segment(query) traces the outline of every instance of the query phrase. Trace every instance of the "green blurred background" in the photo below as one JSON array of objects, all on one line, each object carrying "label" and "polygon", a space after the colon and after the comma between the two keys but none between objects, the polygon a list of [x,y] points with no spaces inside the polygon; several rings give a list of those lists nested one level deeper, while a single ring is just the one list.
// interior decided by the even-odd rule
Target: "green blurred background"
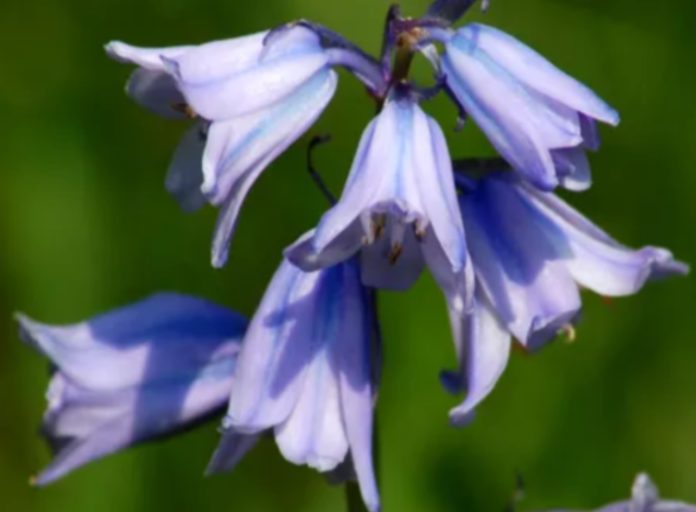
[{"label": "green blurred background", "polygon": [[[45,322],[69,323],[135,300],[157,290],[175,290],[204,296],[250,315],[285,246],[315,223],[326,204],[305,175],[304,140],[281,158],[259,181],[244,210],[228,268],[215,272],[208,265],[209,246],[215,215],[212,209],[190,216],[181,214],[161,186],[169,158],[185,126],[157,118],[136,107],[122,92],[130,69],[106,59],[101,46],[112,38],[152,46],[204,41],[252,32],[303,16],[329,25],[374,52],[378,50],[386,1],[86,0],[4,0],[0,14],[0,173],[0,466],[0,508],[7,510],[66,511],[214,510],[247,511],[343,511],[343,490],[327,485],[319,474],[285,463],[271,442],[262,443],[230,476],[204,479],[201,473],[217,440],[215,425],[154,445],[143,446],[89,466],[47,489],[32,489],[27,478],[48,461],[48,452],[37,435],[47,380],[46,363],[18,340],[11,313],[20,309]],[[381,296],[387,356],[379,406],[381,485],[385,511],[502,511],[513,490],[516,471],[523,475],[528,488],[524,509],[558,506],[591,507],[627,495],[635,472],[649,470],[665,494],[696,502],[696,281],[685,279],[651,285],[639,296],[610,303],[588,294],[576,344],[557,343],[532,358],[515,352],[509,369],[471,427],[458,431],[448,427],[447,410],[457,402],[439,387],[437,371],[454,363],[443,300],[428,276],[407,294]],[[696,261],[696,168],[696,70],[695,3],[687,0],[656,2],[629,0],[493,0],[490,13],[469,15],[508,30],[593,87],[623,113],[619,130],[604,129],[604,150],[592,157],[596,187],[571,201],[627,245],[666,245],[685,261]],[[340,189],[359,136],[374,110],[359,84],[344,73],[339,93],[313,132],[332,132],[335,141],[317,152],[318,165],[336,192]],[[491,149],[472,124],[460,135],[447,130],[452,151],[457,157],[490,154]],[[426,106],[447,128],[454,127],[454,110],[443,100]],[[404,12],[416,15],[425,10],[427,0],[403,1]]]}]

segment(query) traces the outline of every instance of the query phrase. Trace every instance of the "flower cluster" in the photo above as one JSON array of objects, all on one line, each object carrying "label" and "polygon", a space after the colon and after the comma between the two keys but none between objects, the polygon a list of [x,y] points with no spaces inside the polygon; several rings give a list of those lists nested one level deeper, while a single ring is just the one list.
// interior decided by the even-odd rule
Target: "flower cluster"
[{"label": "flower cluster", "polygon": [[[395,7],[389,12],[382,54],[376,59],[325,27],[303,20],[250,36],[193,46],[141,48],[114,41],[105,48],[112,58],[136,66],[126,90],[137,103],[163,117],[186,120],[192,124],[175,153],[165,185],[187,211],[209,204],[221,209],[212,244],[212,266],[224,266],[241,206],[257,178],[284,151],[306,133],[331,100],[337,87],[336,67],[344,67],[367,87],[379,110],[363,134],[342,195],[320,219],[317,226],[285,250],[284,257],[248,327],[237,315],[198,299],[165,294],[71,327],[48,327],[20,317],[23,337],[53,361],[56,367],[43,429],[58,455],[36,482],[46,484],[88,461],[208,417],[227,406],[221,443],[210,464],[209,472],[230,470],[264,433],[271,432],[283,456],[292,462],[357,480],[369,511],[381,509],[372,461],[373,416],[380,368],[380,331],[375,305],[376,289],[408,290],[427,266],[441,289],[450,314],[459,369],[441,373],[446,390],[467,396],[450,414],[454,425],[465,424],[506,368],[513,339],[532,352],[574,326],[581,310],[581,287],[606,296],[632,295],[650,280],[688,271],[665,249],[649,247],[634,251],[620,244],[553,193],[558,187],[581,192],[592,184],[586,152],[600,148],[596,122],[618,125],[618,114],[593,92],[510,35],[480,23],[451,28],[474,1],[436,0],[422,19],[403,18]],[[472,118],[503,158],[452,160],[442,129],[421,104],[438,93],[447,94],[463,119]],[[410,62],[420,52],[433,64],[435,85],[423,89],[409,79]]]}]

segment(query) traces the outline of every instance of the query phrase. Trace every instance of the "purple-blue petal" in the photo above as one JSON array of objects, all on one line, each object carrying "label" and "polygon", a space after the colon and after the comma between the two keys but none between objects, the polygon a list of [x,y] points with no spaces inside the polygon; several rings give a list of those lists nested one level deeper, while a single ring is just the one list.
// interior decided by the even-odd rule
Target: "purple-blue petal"
[{"label": "purple-blue petal", "polygon": [[48,484],[80,466],[139,442],[177,431],[222,411],[231,390],[237,353],[246,322],[236,314],[202,300],[174,294],[160,294],[128,307],[111,312],[84,323],[63,327],[47,326],[19,316],[21,337],[46,355],[56,368],[47,396],[49,403],[44,419],[42,431],[56,451],[56,458],[35,480],[38,485]]},{"label": "purple-blue petal", "polygon": [[365,291],[361,283],[357,263],[351,261],[322,270],[306,273],[284,260],[274,277],[247,332],[237,366],[235,384],[224,426],[233,433],[250,435],[272,428],[281,453],[291,462],[312,467],[322,472],[332,471],[351,454],[366,500],[372,511],[378,509],[372,464],[371,438],[374,390],[371,352],[372,336],[372,320]]},{"label": "purple-blue petal", "polygon": [[527,204],[527,208],[533,212],[532,221],[543,230],[545,237],[559,256],[564,259],[564,263],[574,280],[584,287],[606,296],[622,296],[636,293],[650,280],[689,273],[688,266],[675,260],[671,252],[660,247],[647,247],[637,250],[633,250],[620,244],[557,196],[538,191],[521,183],[515,186],[519,197]]},{"label": "purple-blue petal", "polygon": [[444,374],[444,383],[451,392],[466,391],[467,395],[465,401],[450,412],[452,423],[459,426],[467,423],[475,409],[490,393],[507,366],[511,345],[511,334],[498,318],[496,313],[482,293],[478,293],[472,311],[463,314],[456,308],[450,307],[450,311],[457,354],[459,361],[459,369],[456,374],[448,373]]},{"label": "purple-blue petal", "polygon": [[222,267],[227,260],[230,242],[233,236],[237,218],[242,205],[252,186],[268,165],[308,130],[320,115],[333,96],[337,83],[337,75],[332,70],[321,70],[283,102],[258,112],[229,121],[213,123],[208,134],[208,140],[203,159],[204,182],[201,189],[213,204],[222,205],[213,241],[212,252],[213,267]]},{"label": "purple-blue petal", "polygon": [[304,27],[297,26],[284,35],[283,44],[278,43],[267,49],[263,45],[266,32],[226,41],[213,42],[197,47],[166,62],[169,72],[174,75],[181,90],[189,103],[196,112],[205,118],[214,121],[227,120],[265,108],[284,99],[322,69],[327,67],[328,61],[316,35]]},{"label": "purple-blue petal", "polygon": [[557,331],[574,320],[580,309],[579,291],[568,270],[543,232],[534,222],[533,214],[506,179],[494,177],[481,181],[475,191],[462,197],[461,202],[470,250],[479,285],[503,322],[520,341],[533,349],[554,337]]},{"label": "purple-blue petal", "polygon": [[198,210],[206,204],[206,198],[201,191],[201,187],[203,180],[202,162],[206,139],[206,133],[207,129],[204,123],[197,123],[188,130],[182,139],[174,154],[165,178],[165,188],[176,200],[184,212],[192,212]]},{"label": "purple-blue petal", "polygon": [[466,244],[457,202],[451,163],[443,133],[412,99],[394,93],[387,101],[381,113],[365,130],[343,193],[337,204],[323,216],[310,243],[306,239],[289,250],[288,255],[296,264],[305,269],[316,268],[323,263],[335,263],[335,257],[344,255],[351,249],[357,251],[362,245],[363,282],[371,286],[393,289],[405,289],[412,285],[419,275],[423,264],[422,243],[424,236],[436,238],[448,263],[450,275],[461,272],[466,264]]},{"label": "purple-blue petal", "polygon": [[459,35],[475,42],[478,48],[511,73],[520,83],[589,117],[616,126],[619,122],[619,114],[587,87],[559,69],[539,54],[512,36],[496,28],[482,24],[470,24],[459,30]]}]

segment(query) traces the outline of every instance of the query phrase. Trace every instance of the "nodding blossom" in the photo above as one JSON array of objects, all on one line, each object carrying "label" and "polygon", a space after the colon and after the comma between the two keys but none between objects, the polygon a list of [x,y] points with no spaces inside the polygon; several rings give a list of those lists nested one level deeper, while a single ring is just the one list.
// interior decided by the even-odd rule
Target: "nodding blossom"
[{"label": "nodding blossom", "polygon": [[309,466],[323,473],[332,472],[348,460],[352,462],[365,503],[371,512],[379,509],[379,500],[372,461],[373,409],[375,399],[379,358],[378,338],[370,293],[361,283],[358,263],[349,260],[333,267],[313,272],[304,272],[287,261],[283,262],[273,278],[246,333],[237,364],[234,389],[223,425],[223,441],[208,471],[228,470],[236,463],[239,444],[244,442],[244,436],[254,436],[270,429],[283,456],[292,463]]},{"label": "nodding blossom", "polygon": [[440,39],[445,42],[445,51],[442,57],[442,70],[451,96],[479,126],[502,156],[532,184],[548,191],[560,185],[572,190],[581,191],[590,187],[591,177],[585,149],[599,149],[599,140],[595,122],[600,121],[615,126],[619,123],[619,114],[588,88],[559,69],[537,53],[513,37],[497,29],[481,24],[470,24],[457,30],[438,31]]},{"label": "nodding blossom", "polygon": [[157,294],[137,303],[74,325],[50,326],[36,322],[23,315],[18,316],[21,337],[49,360],[54,370],[47,393],[48,405],[41,432],[54,450],[55,458],[33,481],[38,485],[49,484],[85,464],[141,442],[176,432],[222,412],[230,394],[237,357],[247,321],[235,313],[201,299],[175,294]]},{"label": "nodding blossom", "polygon": [[[598,508],[593,512],[696,512],[696,505],[692,505],[682,502],[670,500],[663,500],[659,495],[658,489],[646,473],[641,473],[636,478],[632,487],[632,497],[628,500],[614,503]],[[552,512],[572,512],[568,510],[556,510]]]},{"label": "nodding blossom", "polygon": [[164,48],[137,48],[118,41],[106,46],[107,53],[117,60],[139,66],[128,82],[127,91],[134,100],[159,115],[177,118],[195,117],[196,122],[183,139],[168,172],[166,183],[168,189],[188,211],[195,209],[207,201],[221,209],[212,248],[213,266],[223,267],[240,208],[250,189],[261,173],[283,152],[310,128],[332,99],[337,86],[337,75],[332,66],[341,65],[351,68],[376,91],[383,87],[381,77],[375,63],[356,49],[324,47],[321,34],[301,24],[253,35],[194,46],[180,46]]},{"label": "nodding blossom", "polygon": [[474,408],[491,390],[505,368],[513,337],[529,350],[536,350],[562,332],[572,333],[581,309],[580,288],[586,288],[608,298],[636,294],[648,281],[688,273],[688,266],[675,260],[669,250],[653,247],[633,250],[623,246],[553,193],[540,191],[509,171],[491,172],[480,179],[459,179],[462,191],[459,200],[475,277],[475,299],[472,311],[460,317],[461,323],[454,336],[462,366],[460,375],[445,374],[445,382],[448,388],[469,390],[466,401],[450,413],[454,423],[466,422]]},{"label": "nodding blossom", "polygon": [[286,256],[303,269],[309,271],[335,264],[359,253],[362,261],[362,281],[369,286],[401,290],[409,288],[418,277],[426,262],[450,299],[464,301],[472,275],[467,256],[465,233],[458,207],[452,164],[444,136],[438,124],[423,112],[415,98],[396,89],[387,100],[382,111],[366,129],[360,144],[342,197],[322,218],[312,235],[304,238],[286,251]]}]

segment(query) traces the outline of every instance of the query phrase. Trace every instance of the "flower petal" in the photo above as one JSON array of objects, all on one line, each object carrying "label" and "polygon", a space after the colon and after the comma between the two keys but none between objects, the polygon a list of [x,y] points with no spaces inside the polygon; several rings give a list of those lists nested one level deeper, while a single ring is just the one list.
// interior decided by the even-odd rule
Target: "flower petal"
[{"label": "flower petal", "polygon": [[273,278],[248,328],[239,358],[236,376],[235,392],[231,396],[227,415],[223,426],[245,434],[255,433],[275,426],[286,420],[294,408],[302,388],[307,368],[316,349],[312,346],[314,321],[320,318],[317,312],[316,290],[320,283],[321,272],[305,273],[284,260]]},{"label": "flower petal", "polygon": [[511,334],[501,323],[493,309],[482,294],[478,292],[472,313],[463,315],[455,309],[451,311],[455,341],[460,367],[458,374],[447,373],[443,374],[443,383],[451,391],[466,390],[467,394],[465,401],[450,412],[450,417],[454,425],[463,425],[469,421],[474,410],[492,390],[507,366],[511,345]]},{"label": "flower petal", "polygon": [[347,260],[357,253],[363,245],[362,241],[364,233],[359,221],[355,221],[344,232],[340,234],[321,252],[315,252],[313,246],[314,242],[315,230],[306,233],[284,251],[284,257],[301,269],[308,272],[330,267]]},{"label": "flower petal", "polygon": [[132,73],[126,86],[126,93],[140,106],[164,118],[182,120],[188,118],[182,107],[186,103],[172,76],[163,71],[139,68]]},{"label": "flower petal", "polygon": [[570,148],[552,151],[552,155],[561,184],[566,189],[577,192],[585,191],[590,188],[592,181],[591,173],[588,159],[584,149],[580,147],[576,148]]},{"label": "flower petal", "polygon": [[215,414],[222,413],[232,386],[234,358],[213,363],[206,368],[201,376],[183,375],[180,381],[176,381],[123,390],[100,392],[86,391],[65,381],[66,385],[60,408],[52,410],[46,419],[43,429],[46,436],[58,442],[58,453],[50,464],[35,480],[36,485],[47,485],[62,477],[80,466],[121,450],[134,444],[177,431]]},{"label": "flower petal", "polygon": [[554,337],[557,331],[574,320],[580,309],[580,299],[577,287],[555,250],[535,223],[533,214],[502,175],[497,175],[481,181],[475,191],[462,197],[461,202],[473,264],[483,291],[503,322],[520,341],[533,349]]},{"label": "flower petal", "polygon": [[636,293],[648,280],[688,273],[688,266],[674,260],[672,254],[664,248],[646,247],[639,250],[632,250],[621,245],[558,197],[552,194],[543,193],[521,183],[517,186],[521,197],[535,213],[534,222],[542,228],[548,241],[555,247],[556,252],[566,259],[565,263],[573,278],[581,285],[605,296],[621,296]]},{"label": "flower petal", "polygon": [[373,315],[372,296],[360,285],[356,267],[347,267],[345,272],[353,274],[346,276],[346,286],[344,310],[346,315],[344,319],[345,328],[341,330],[333,355],[334,364],[338,368],[342,413],[354,468],[356,472],[363,500],[370,512],[379,512],[380,502],[373,462],[373,424],[374,406],[377,394],[376,374],[380,371],[376,366],[382,355],[377,353],[381,347],[374,345],[379,343],[373,330],[376,320]]},{"label": "flower petal", "polygon": [[137,303],[96,317],[86,322],[59,327],[40,324],[23,315],[17,315],[22,339],[48,357],[71,382],[85,389],[111,391],[125,389],[146,382],[165,380],[185,372],[196,371],[215,360],[228,358],[236,354],[240,337],[246,326],[245,320],[233,312],[200,299],[171,293],[161,293]]},{"label": "flower petal", "polygon": [[66,327],[45,326],[23,317],[19,318],[22,337],[45,354],[56,367],[47,395],[49,405],[44,417],[42,432],[57,453],[55,460],[35,479],[38,485],[48,484],[86,463],[140,442],[183,429],[222,411],[231,388],[239,341],[246,322],[235,314],[199,299],[171,294],[160,294],[134,305],[103,315],[85,323]]},{"label": "flower petal", "polygon": [[411,227],[404,227],[405,234],[400,242],[401,252],[396,259],[390,256],[393,246],[389,233],[393,230],[393,224],[397,223],[392,216],[388,214],[385,221],[385,234],[370,244],[364,247],[361,253],[362,282],[367,286],[382,289],[401,291],[409,289],[415,283],[422,273],[425,264],[420,245]]},{"label": "flower petal", "polygon": [[281,266],[273,280],[251,325],[241,353],[225,426],[239,433],[256,433],[274,426],[277,444],[284,456],[293,463],[309,465],[323,472],[331,471],[346,459],[349,448],[367,499],[374,503],[376,493],[371,463],[372,404],[373,394],[371,351],[372,318],[356,264],[351,261],[314,273],[304,273],[286,261]]},{"label": "flower petal", "polygon": [[456,194],[451,164],[443,134],[437,125],[424,113],[413,99],[394,93],[378,117],[372,121],[363,134],[345,189],[338,203],[322,217],[310,245],[306,239],[289,249],[287,254],[296,264],[305,269],[316,268],[365,245],[361,253],[363,281],[368,286],[398,290],[409,288],[422,272],[423,260],[420,238],[428,231],[437,238],[450,267],[449,274],[459,273],[466,263],[466,251],[464,231],[456,201]]},{"label": "flower petal", "polygon": [[223,123],[213,123],[209,132],[203,163],[204,176],[203,191],[214,204],[222,204],[212,248],[213,267],[222,267],[227,260],[230,242],[241,206],[249,191],[263,170],[303,134],[317,119],[333,96],[337,83],[337,75],[328,69],[319,73],[306,83],[284,102],[261,112]]},{"label": "flower petal", "polygon": [[[298,465],[307,465],[321,472],[331,471],[339,465],[345,458],[349,448],[342,417],[338,381],[337,369],[334,362],[329,360],[331,348],[318,348],[307,370],[302,389],[292,412],[284,422],[275,428],[275,438],[281,452],[288,461]],[[336,343],[336,339],[327,339],[325,343]],[[334,337],[337,333],[325,333]]]},{"label": "flower petal", "polygon": [[217,121],[226,120],[267,107],[285,98],[322,69],[327,67],[328,61],[319,43],[318,37],[306,28],[298,26],[288,31],[283,44],[273,44],[274,48],[264,53],[263,42],[266,34],[262,33],[236,39],[205,44],[167,61],[168,70],[176,77],[180,88],[195,111],[206,119]]},{"label": "flower petal", "polygon": [[239,434],[231,430],[223,431],[222,437],[206,469],[206,475],[210,475],[220,473],[232,471],[241,460],[256,444],[260,435],[247,435]]},{"label": "flower petal", "polygon": [[[427,214],[437,240],[450,262],[453,272],[459,272],[467,262],[467,252],[464,232],[464,228],[458,203],[451,158],[444,135],[439,125],[431,118],[427,118],[433,155],[434,169],[433,177],[438,179],[424,180],[420,182],[421,191]],[[418,177],[424,177],[425,173],[419,172]],[[423,160],[422,165],[427,165],[427,160]]]},{"label": "flower petal", "polygon": [[470,24],[460,29],[460,33],[469,39],[475,41],[478,47],[511,73],[526,86],[562,103],[587,116],[616,126],[619,122],[618,113],[587,87],[560,70],[539,54],[510,35],[493,27],[481,24]]},{"label": "flower petal", "polygon": [[166,71],[166,67],[162,59],[173,59],[193,49],[194,45],[157,48],[135,47],[119,41],[112,41],[105,46],[107,55],[117,61],[124,63],[133,64],[151,71]]},{"label": "flower petal", "polygon": [[200,190],[203,179],[202,165],[203,153],[206,143],[205,126],[201,123],[197,123],[186,133],[175,152],[165,179],[165,188],[177,201],[182,209],[187,212],[196,211],[206,204],[206,198]]},{"label": "flower petal", "polygon": [[553,147],[573,146],[576,141],[570,138],[566,141],[552,133],[553,138],[546,138],[539,132],[537,119],[545,114],[539,111],[537,102],[526,95],[519,85],[508,79],[501,79],[499,71],[489,69],[481,59],[477,57],[474,50],[465,46],[461,49],[451,43],[442,60],[444,71],[448,78],[448,85],[453,94],[490,140],[493,145],[508,162],[537,186],[549,190],[558,185],[553,162],[549,153],[549,141],[553,141]]}]

